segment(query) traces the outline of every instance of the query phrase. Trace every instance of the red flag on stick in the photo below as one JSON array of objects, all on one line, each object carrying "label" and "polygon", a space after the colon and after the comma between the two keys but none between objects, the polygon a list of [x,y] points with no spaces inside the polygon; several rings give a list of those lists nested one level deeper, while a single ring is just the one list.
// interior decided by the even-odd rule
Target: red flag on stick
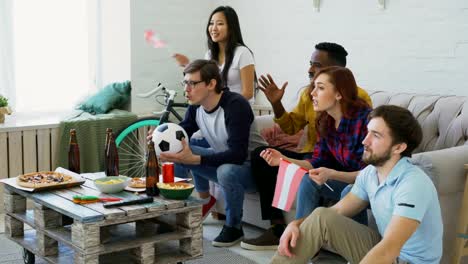
[{"label": "red flag on stick", "polygon": [[166,47],[167,43],[160,39],[160,38],[158,34],[152,30],[146,30],[144,33],[144,37],[147,43],[154,47],[155,48],[161,48]]}]

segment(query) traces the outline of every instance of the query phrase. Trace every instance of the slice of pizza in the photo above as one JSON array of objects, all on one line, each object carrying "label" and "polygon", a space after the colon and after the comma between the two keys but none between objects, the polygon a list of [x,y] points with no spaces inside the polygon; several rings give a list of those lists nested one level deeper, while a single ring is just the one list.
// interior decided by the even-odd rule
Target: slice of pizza
[{"label": "slice of pizza", "polygon": [[146,178],[135,177],[133,178],[132,179],[129,185],[129,186],[133,188],[145,188],[146,186]]},{"label": "slice of pizza", "polygon": [[62,184],[70,183],[74,181],[73,177],[71,176],[56,172],[50,171],[43,171],[39,172],[34,172],[21,175],[17,177],[17,185],[28,188],[35,188],[51,186],[55,185]]}]

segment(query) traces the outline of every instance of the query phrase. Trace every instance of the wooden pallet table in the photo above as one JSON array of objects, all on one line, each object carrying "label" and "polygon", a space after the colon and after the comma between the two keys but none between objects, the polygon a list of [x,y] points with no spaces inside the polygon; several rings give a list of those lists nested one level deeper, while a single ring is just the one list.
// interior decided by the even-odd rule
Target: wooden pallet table
[{"label": "wooden pallet table", "polygon": [[[137,205],[130,205],[106,209],[101,203],[95,203],[79,205],[72,202],[72,197],[77,194],[84,195],[97,195],[133,199],[138,198],[137,194],[125,192],[109,195],[100,194],[92,183],[92,179],[103,177],[102,172],[92,174],[82,174],[87,180],[85,184],[78,187],[35,193],[29,193],[5,184],[4,200],[6,213],[5,218],[5,233],[8,238],[19,244],[27,250],[51,263],[161,263],[177,263],[188,260],[201,257],[203,252],[202,243],[202,212],[200,202],[196,199],[190,199],[182,201],[170,200],[156,196],[153,203]],[[26,199],[32,199],[34,203],[34,209],[26,210]],[[63,216],[73,219],[73,223],[69,225],[64,225]],[[33,228],[25,231],[25,224]]]}]

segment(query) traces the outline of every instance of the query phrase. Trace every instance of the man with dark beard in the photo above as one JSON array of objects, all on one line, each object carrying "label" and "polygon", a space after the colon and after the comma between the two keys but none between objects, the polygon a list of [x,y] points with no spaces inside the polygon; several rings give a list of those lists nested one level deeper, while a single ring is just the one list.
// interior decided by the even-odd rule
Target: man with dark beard
[{"label": "man with dark beard", "polygon": [[[409,263],[416,264],[429,263],[434,264],[439,263],[442,255],[442,237],[443,233],[441,211],[436,190],[432,182],[424,172],[408,160],[413,150],[420,144],[422,137],[422,130],[414,116],[406,109],[397,106],[385,105],[373,110],[369,115],[368,134],[363,141],[364,149],[363,159],[368,165],[359,175],[350,193],[331,208],[319,208],[306,218],[296,220],[290,223],[282,235],[277,254],[272,258],[272,263],[306,263],[309,258],[315,255],[325,243],[351,263]],[[368,206],[370,203],[378,228],[378,232],[356,222],[349,218]]]},{"label": "man with dark beard", "polygon": [[[256,181],[260,199],[262,220],[270,220],[272,226],[258,237],[247,239],[241,242],[241,247],[250,250],[275,250],[278,246],[279,240],[286,226],[286,221],[283,215],[283,211],[271,205],[273,200],[279,166],[270,166],[259,154],[267,148],[273,148],[279,151],[286,157],[299,160],[303,160],[312,157],[313,151],[317,141],[316,126],[316,113],[314,110],[311,93],[314,87],[312,81],[316,73],[323,68],[333,66],[346,66],[348,53],[343,46],[336,43],[322,42],[315,45],[315,49],[310,58],[307,73],[311,82],[306,88],[302,90],[296,105],[290,112],[286,111],[282,103],[282,99],[288,83],[286,82],[279,88],[270,74],[262,75],[259,79],[259,89],[263,92],[270,103],[271,103],[274,114],[274,122],[279,125],[282,131],[290,135],[294,135],[303,129],[306,134],[306,142],[302,150],[299,152],[290,151],[283,148],[272,146],[263,146],[254,150],[251,155],[251,164],[252,174]],[[366,101],[370,107],[372,105],[371,99],[366,91],[358,87],[358,97]],[[362,223],[366,223],[367,217],[365,212],[354,219]]]}]

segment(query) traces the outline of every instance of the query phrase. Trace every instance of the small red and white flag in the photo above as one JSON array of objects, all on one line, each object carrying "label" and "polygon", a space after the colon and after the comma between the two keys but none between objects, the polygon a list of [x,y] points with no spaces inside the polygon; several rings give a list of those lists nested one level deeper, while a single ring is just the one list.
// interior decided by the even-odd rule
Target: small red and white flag
[{"label": "small red and white flag", "polygon": [[168,44],[162,40],[161,40],[159,36],[155,31],[151,30],[145,30],[144,35],[144,37],[147,43],[151,45],[152,47],[157,48],[162,48],[166,46]]},{"label": "small red and white flag", "polygon": [[285,211],[289,211],[295,198],[297,191],[303,176],[309,171],[295,164],[281,158],[278,174],[275,191],[274,197],[272,205],[277,208],[281,209]]}]

